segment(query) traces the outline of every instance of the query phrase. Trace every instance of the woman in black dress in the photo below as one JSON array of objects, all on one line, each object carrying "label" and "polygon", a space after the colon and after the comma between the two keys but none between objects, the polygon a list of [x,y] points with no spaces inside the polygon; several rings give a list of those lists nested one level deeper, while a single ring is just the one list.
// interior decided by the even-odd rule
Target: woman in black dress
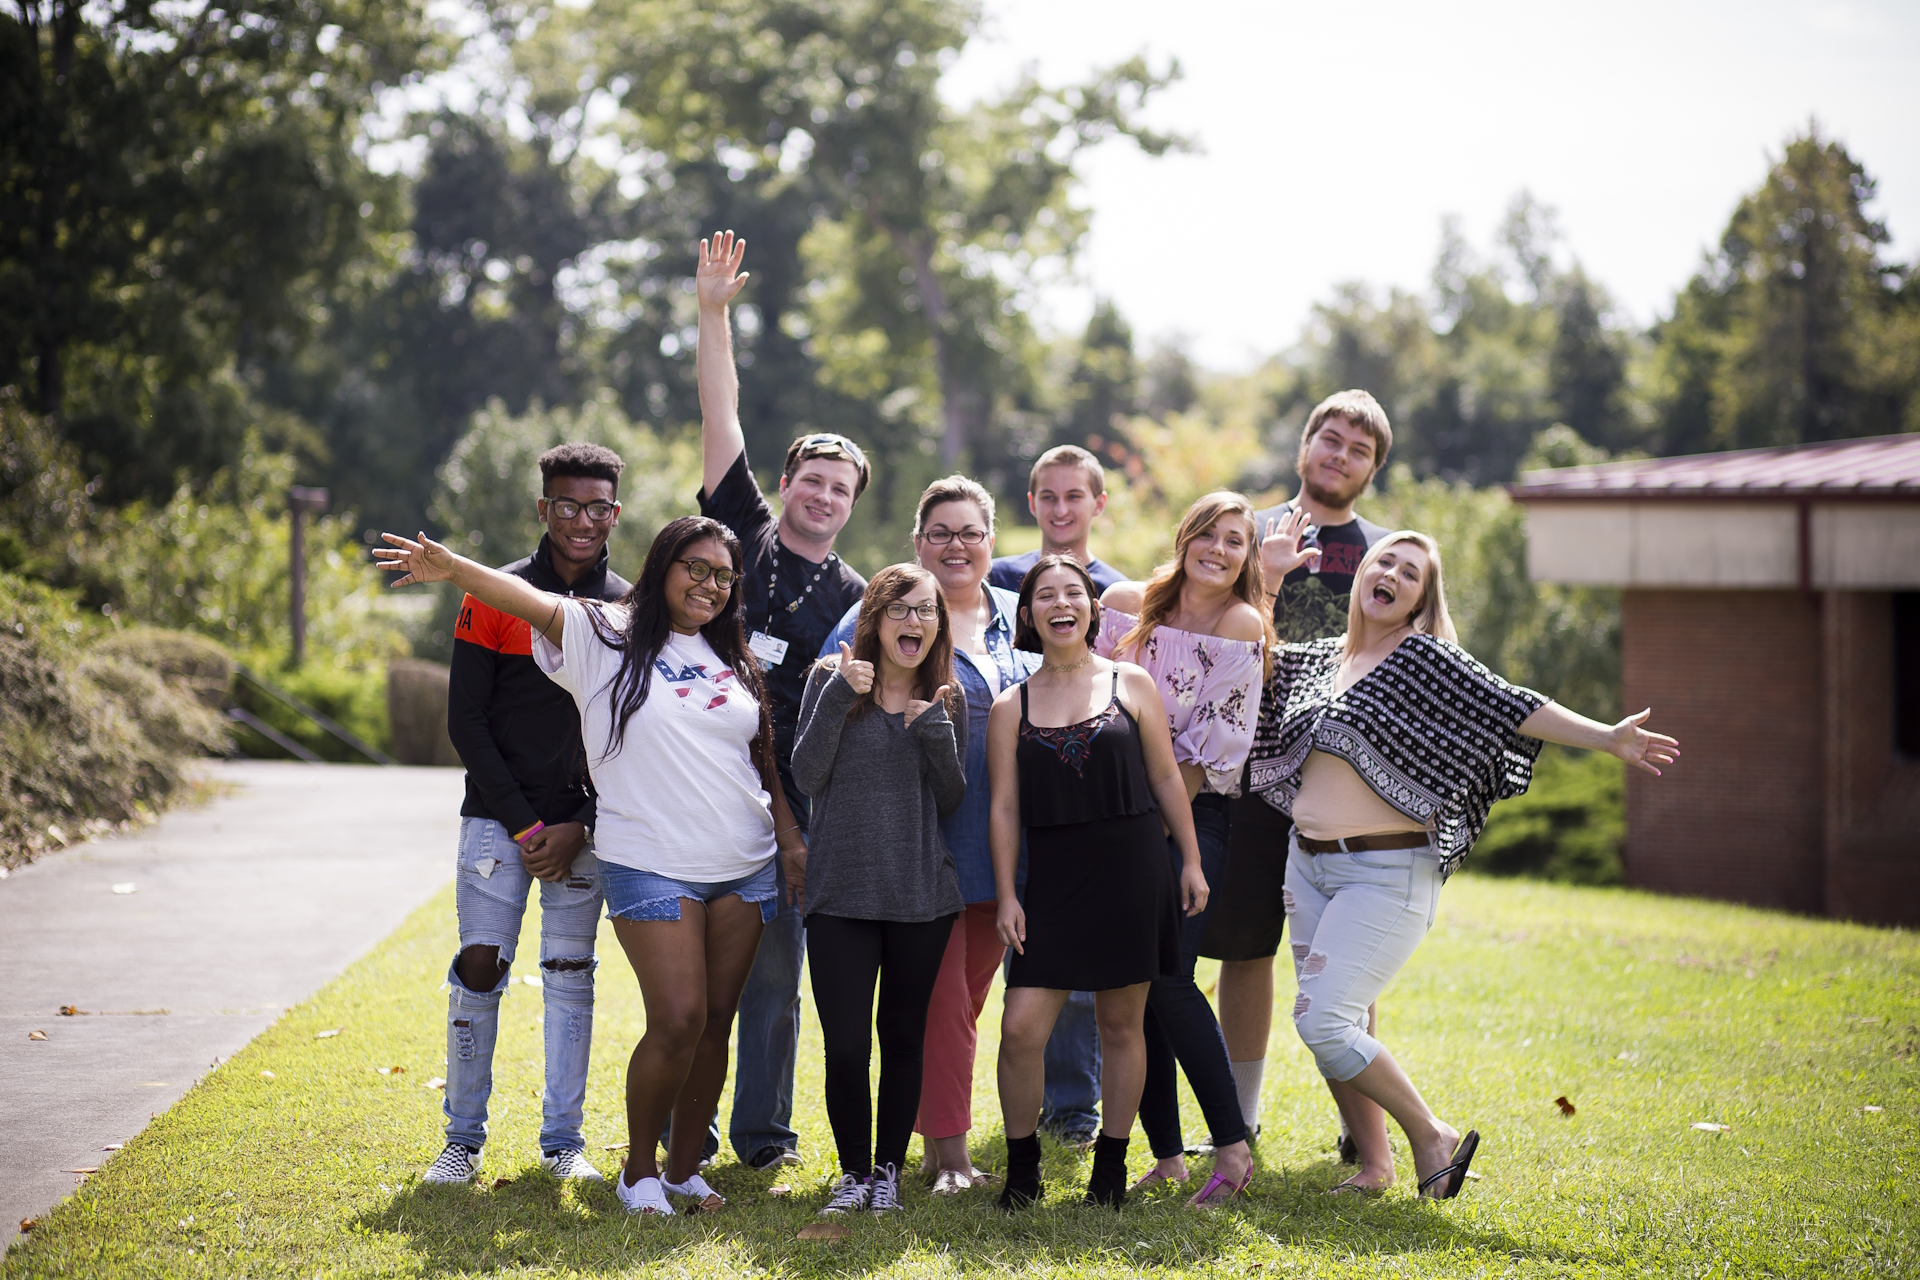
[{"label": "woman in black dress", "polygon": [[[1099,658],[1089,648],[1098,626],[1097,594],[1084,568],[1069,556],[1043,556],[1027,574],[1021,589],[1016,648],[1043,654],[1041,669],[997,698],[989,718],[990,830],[1002,939],[1011,949],[998,1066],[999,1089],[1008,1147],[1008,1172],[1000,1203],[1007,1209],[1029,1205],[1040,1197],[1038,1119],[1042,1103],[1044,1049],[1062,1004],[1071,990],[1093,991],[1102,1047],[1102,1124],[1086,1199],[1118,1208],[1126,1196],[1125,1154],[1145,1078],[1144,1009],[1150,982],[1179,966],[1179,913],[1204,910],[1207,894],[1193,822],[1160,694],[1144,669]],[[1025,905],[1014,893],[1022,827],[1029,847]],[[1170,829],[1183,857],[1177,885],[1166,858],[1165,829]]]}]

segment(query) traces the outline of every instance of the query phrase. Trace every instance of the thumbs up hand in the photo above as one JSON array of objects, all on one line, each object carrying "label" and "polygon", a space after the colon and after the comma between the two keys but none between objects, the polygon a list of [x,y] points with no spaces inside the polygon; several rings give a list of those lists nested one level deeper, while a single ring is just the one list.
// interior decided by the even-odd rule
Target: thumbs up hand
[{"label": "thumbs up hand", "polygon": [[874,664],[855,659],[849,645],[843,641],[839,646],[840,650],[839,673],[854,690],[857,694],[866,695],[872,688],[875,672]]},{"label": "thumbs up hand", "polygon": [[944,702],[950,690],[951,685],[943,685],[935,693],[933,699],[927,701],[911,700],[907,702],[904,714],[904,724],[910,726],[921,713],[938,703]]}]

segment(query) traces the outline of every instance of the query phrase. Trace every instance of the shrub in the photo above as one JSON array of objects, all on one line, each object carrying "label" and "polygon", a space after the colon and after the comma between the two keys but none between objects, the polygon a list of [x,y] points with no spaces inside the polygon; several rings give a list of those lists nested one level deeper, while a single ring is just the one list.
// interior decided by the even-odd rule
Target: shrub
[{"label": "shrub", "polygon": [[1523,875],[1580,884],[1611,885],[1622,882],[1622,851],[1625,834],[1623,761],[1602,752],[1576,752],[1548,745],[1536,766],[1533,784],[1525,795],[1498,804],[1464,868],[1487,874],[1509,876]]}]

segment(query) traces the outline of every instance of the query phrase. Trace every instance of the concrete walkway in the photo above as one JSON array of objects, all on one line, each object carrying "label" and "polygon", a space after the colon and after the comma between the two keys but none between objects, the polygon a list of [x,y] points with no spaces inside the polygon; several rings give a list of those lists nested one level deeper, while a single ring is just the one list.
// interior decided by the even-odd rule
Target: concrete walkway
[{"label": "concrete walkway", "polygon": [[[12,1243],[21,1219],[46,1212],[83,1180],[69,1170],[102,1165],[108,1144],[124,1143],[181,1096],[218,1057],[231,1055],[379,941],[452,876],[462,784],[459,770],[218,762],[205,769],[227,792],[203,808],[175,811],[141,832],[75,847],[17,871],[0,885],[0,1245]],[[61,1006],[76,1006],[86,1016],[59,1016]]]}]

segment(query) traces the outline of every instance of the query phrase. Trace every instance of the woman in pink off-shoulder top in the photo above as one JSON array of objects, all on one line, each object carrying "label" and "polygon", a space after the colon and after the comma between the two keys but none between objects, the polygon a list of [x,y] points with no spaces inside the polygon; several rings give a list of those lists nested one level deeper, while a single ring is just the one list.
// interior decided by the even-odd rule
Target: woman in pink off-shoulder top
[{"label": "woman in pink off-shoulder top", "polygon": [[[1103,620],[1096,646],[1100,655],[1136,663],[1154,677],[1168,713],[1174,748],[1191,801],[1203,872],[1218,876],[1224,866],[1228,836],[1227,799],[1237,791],[1243,765],[1252,744],[1272,632],[1261,605],[1264,595],[1252,507],[1239,493],[1217,492],[1195,501],[1176,532],[1174,557],[1147,583],[1118,583],[1102,594]],[[1184,1070],[1211,1132],[1216,1155],[1211,1177],[1190,1203],[1201,1204],[1244,1191],[1252,1172],[1247,1129],[1215,1011],[1194,983],[1194,966],[1208,918],[1205,911],[1182,919],[1180,966],[1151,983],[1145,1022],[1148,1068],[1139,1116],[1158,1163],[1136,1186],[1187,1178],[1178,1108],[1176,1062]]]}]

